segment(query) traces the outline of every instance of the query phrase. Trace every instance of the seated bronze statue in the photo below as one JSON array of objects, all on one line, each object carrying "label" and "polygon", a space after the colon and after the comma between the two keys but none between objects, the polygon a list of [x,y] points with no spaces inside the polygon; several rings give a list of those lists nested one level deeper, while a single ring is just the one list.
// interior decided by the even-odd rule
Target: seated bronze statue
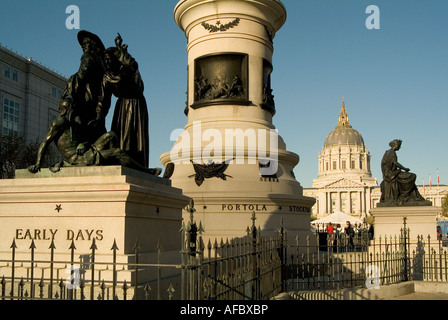
[{"label": "seated bronze statue", "polygon": [[410,169],[401,165],[398,161],[396,153],[401,147],[402,141],[397,139],[389,142],[390,149],[386,151],[382,159],[381,166],[383,176],[383,180],[380,186],[381,190],[381,197],[379,206],[390,206],[413,205],[431,205],[420,194],[416,185],[416,174],[410,172]]}]

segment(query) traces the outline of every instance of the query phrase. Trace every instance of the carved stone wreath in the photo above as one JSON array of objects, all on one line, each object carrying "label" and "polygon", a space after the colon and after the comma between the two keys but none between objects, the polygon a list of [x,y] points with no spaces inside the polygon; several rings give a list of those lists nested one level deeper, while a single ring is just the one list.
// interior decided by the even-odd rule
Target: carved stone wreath
[{"label": "carved stone wreath", "polygon": [[217,32],[220,31],[227,31],[227,30],[236,26],[239,24],[240,20],[241,19],[237,18],[236,19],[226,24],[221,24],[220,20],[216,22],[216,25],[211,25],[205,22],[202,23],[202,26],[211,33]]}]

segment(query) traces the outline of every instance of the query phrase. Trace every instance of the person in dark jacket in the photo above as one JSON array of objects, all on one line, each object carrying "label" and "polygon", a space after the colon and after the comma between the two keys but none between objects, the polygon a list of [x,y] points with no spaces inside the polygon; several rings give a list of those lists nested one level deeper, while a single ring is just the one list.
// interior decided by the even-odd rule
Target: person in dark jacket
[{"label": "person in dark jacket", "polygon": [[348,238],[348,246],[349,250],[352,250],[354,247],[354,237],[355,233],[353,228],[351,225],[350,221],[346,221],[346,226],[344,230],[344,231]]}]

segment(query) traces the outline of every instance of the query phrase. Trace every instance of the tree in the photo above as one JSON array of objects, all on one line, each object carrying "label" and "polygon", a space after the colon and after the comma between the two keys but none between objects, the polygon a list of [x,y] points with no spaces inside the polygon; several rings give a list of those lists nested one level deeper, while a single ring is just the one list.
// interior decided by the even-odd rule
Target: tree
[{"label": "tree", "polygon": [[[38,149],[41,144],[36,140],[35,142],[25,143],[25,139],[21,136],[15,133],[11,133],[5,136],[0,134],[0,179],[9,179],[14,178],[16,169],[24,169],[35,163]],[[57,153],[53,150],[49,150],[45,158],[45,164],[53,163],[57,161]]]}]

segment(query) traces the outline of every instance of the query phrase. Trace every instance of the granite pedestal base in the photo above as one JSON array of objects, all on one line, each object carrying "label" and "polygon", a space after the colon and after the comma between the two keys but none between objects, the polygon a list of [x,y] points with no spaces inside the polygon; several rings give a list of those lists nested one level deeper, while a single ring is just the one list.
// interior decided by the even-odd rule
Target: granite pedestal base
[{"label": "granite pedestal base", "polygon": [[373,216],[375,220],[374,227],[375,238],[377,239],[381,236],[384,240],[384,237],[396,236],[400,236],[401,229],[404,227],[404,218],[406,218],[406,227],[409,228],[411,239],[415,239],[419,236],[427,237],[429,235],[432,239],[436,239],[436,220],[437,214],[441,211],[441,207],[427,206],[403,206],[387,207],[383,206],[372,209],[370,212]]},{"label": "granite pedestal base", "polygon": [[[31,254],[36,264],[35,274],[41,272],[45,278],[50,264],[36,261],[62,261],[56,264],[54,277],[65,278],[69,275],[64,270],[73,260],[78,267],[83,261],[88,270],[90,261],[109,263],[113,262],[113,252],[117,263],[123,263],[117,266],[117,281],[127,281],[129,285],[134,282],[135,268],[126,264],[135,262],[137,252],[139,263],[157,263],[176,264],[180,263],[182,211],[190,199],[182,194],[182,190],[172,187],[170,180],[157,177],[121,166],[108,167],[80,167],[62,168],[60,172],[52,173],[47,168],[36,174],[32,174],[26,170],[17,170],[15,179],[0,180],[0,261],[0,273],[7,273],[11,265],[4,260],[11,260],[13,253],[16,260],[30,260]],[[95,279],[111,282],[113,276],[112,267],[99,264],[96,268]],[[145,283],[157,277],[156,270],[139,273],[139,282]],[[23,274],[29,277],[29,265]]]}]

